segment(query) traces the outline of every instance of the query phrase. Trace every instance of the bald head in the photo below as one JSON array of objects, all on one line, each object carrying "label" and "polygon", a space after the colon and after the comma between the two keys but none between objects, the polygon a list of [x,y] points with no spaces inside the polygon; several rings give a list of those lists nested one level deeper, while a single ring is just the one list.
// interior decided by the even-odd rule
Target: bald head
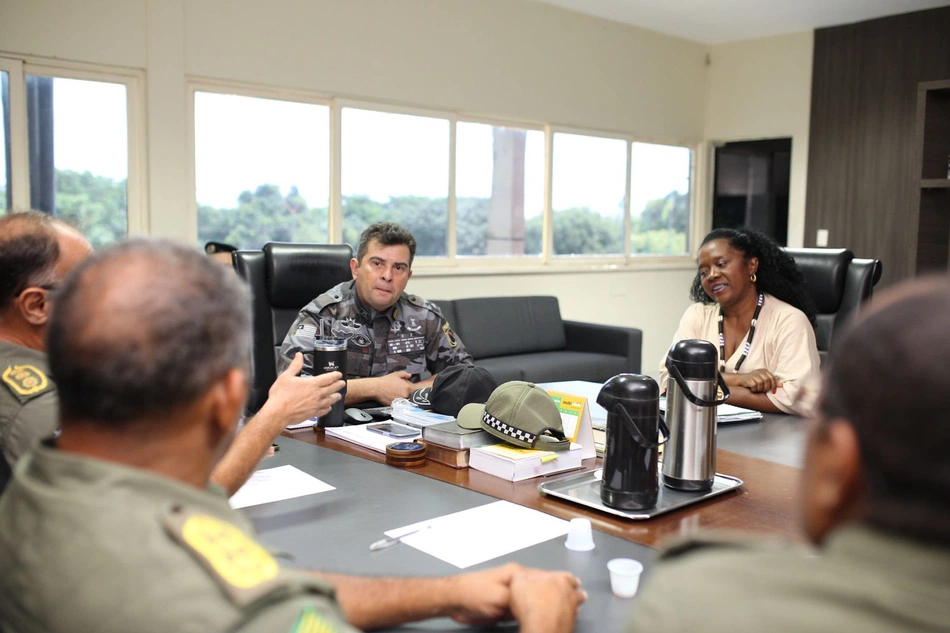
[{"label": "bald head", "polygon": [[867,487],[868,523],[921,538],[950,540],[950,519],[945,510],[950,494],[950,424],[945,423],[950,407],[950,296],[950,277],[924,279],[902,285],[877,296],[873,306],[836,345],[828,368],[820,408],[824,419],[846,419],[854,427],[860,448],[860,458]]},{"label": "bald head", "polygon": [[102,250],[79,266],[56,296],[57,306],[47,334],[51,372],[56,376],[64,428],[70,419],[112,425],[160,415],[197,398],[232,368],[247,369],[250,346],[249,298],[246,289],[234,274],[193,250],[164,241],[131,240]]}]

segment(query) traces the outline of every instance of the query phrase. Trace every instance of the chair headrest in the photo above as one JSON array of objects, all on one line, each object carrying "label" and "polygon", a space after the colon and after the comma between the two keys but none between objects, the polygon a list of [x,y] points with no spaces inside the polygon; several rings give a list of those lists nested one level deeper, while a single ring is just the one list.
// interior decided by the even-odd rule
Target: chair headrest
[{"label": "chair headrest", "polygon": [[349,266],[350,260],[353,256],[352,248],[346,244],[329,244],[283,243],[271,242],[263,247],[265,262],[265,279],[269,302],[273,308],[299,310],[319,295],[339,283],[352,278]]},{"label": "chair headrest", "polygon": [[840,307],[843,297],[848,268],[853,257],[853,253],[847,249],[805,248],[796,249],[785,249],[795,260],[805,278],[807,292],[814,302],[818,313],[836,313]]}]

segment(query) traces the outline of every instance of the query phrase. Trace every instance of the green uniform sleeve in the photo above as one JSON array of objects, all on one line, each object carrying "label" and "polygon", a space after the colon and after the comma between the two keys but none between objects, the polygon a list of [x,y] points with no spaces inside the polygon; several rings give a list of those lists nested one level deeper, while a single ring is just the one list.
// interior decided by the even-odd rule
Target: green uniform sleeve
[{"label": "green uniform sleeve", "polygon": [[328,598],[320,596],[296,596],[291,598],[267,604],[250,614],[248,618],[235,629],[236,633],[360,633],[347,622],[338,607]]},{"label": "green uniform sleeve", "polygon": [[49,435],[57,428],[58,400],[55,390],[50,390],[28,401],[21,406],[10,422],[4,436],[0,440],[3,451],[3,456],[12,467],[30,448],[35,441]]}]

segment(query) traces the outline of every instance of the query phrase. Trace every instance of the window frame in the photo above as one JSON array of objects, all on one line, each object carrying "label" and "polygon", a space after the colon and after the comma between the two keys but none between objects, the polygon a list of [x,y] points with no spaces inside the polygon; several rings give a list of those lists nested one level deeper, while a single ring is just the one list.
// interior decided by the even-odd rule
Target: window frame
[{"label": "window frame", "polygon": [[27,100],[26,93],[26,75],[120,84],[126,88],[127,142],[127,236],[140,236],[149,234],[148,180],[146,167],[147,140],[145,106],[145,76],[142,70],[69,62],[53,62],[28,56],[0,56],[0,70],[9,71],[11,123],[11,166],[12,210],[20,211],[30,209],[30,191]]},{"label": "window frame", "polygon": [[[328,238],[331,243],[341,243],[343,230],[342,187],[342,109],[349,108],[446,120],[449,124],[448,165],[448,211],[446,257],[420,256],[414,261],[413,270],[422,274],[515,274],[531,272],[572,272],[631,269],[642,270],[693,267],[693,254],[634,254],[630,253],[632,220],[630,207],[632,143],[637,142],[686,148],[691,151],[690,178],[689,226],[686,237],[688,248],[696,244],[708,222],[708,189],[702,166],[708,162],[708,143],[700,141],[693,143],[621,132],[555,124],[532,120],[495,116],[355,98],[197,77],[188,77],[186,83],[189,148],[189,206],[193,221],[197,221],[194,106],[196,91],[307,103],[329,107],[329,185]],[[459,256],[457,252],[457,197],[456,192],[457,126],[459,122],[541,131],[544,135],[544,181],[542,223],[542,252],[540,256],[509,257]],[[553,255],[553,141],[555,132],[621,140],[626,143],[623,253],[606,255]]]}]

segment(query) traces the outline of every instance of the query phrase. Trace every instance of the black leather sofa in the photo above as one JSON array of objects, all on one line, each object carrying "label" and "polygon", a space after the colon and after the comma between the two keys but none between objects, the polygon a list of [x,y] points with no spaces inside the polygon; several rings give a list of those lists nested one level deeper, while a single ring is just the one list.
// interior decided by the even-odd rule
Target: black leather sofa
[{"label": "black leather sofa", "polygon": [[435,301],[478,365],[492,373],[498,382],[526,380],[534,383],[570,380],[605,381],[616,374],[628,372],[639,373],[641,365],[642,331],[638,329],[562,320],[557,297],[550,296],[521,296],[517,297],[493,297]]}]

